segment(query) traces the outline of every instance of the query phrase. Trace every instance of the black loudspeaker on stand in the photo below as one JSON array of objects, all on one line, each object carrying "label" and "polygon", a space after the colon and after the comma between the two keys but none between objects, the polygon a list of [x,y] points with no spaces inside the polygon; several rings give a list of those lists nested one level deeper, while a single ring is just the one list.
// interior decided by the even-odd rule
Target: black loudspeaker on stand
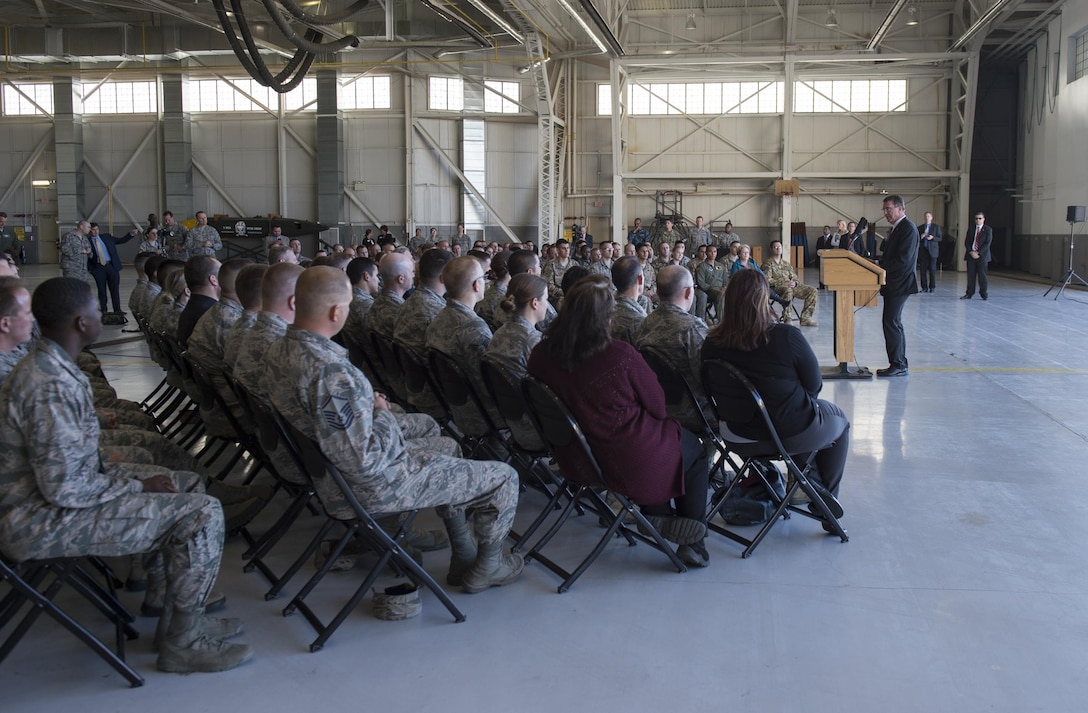
[{"label": "black loudspeaker on stand", "polygon": [[1057,287],[1058,291],[1054,298],[1056,301],[1070,283],[1075,280],[1083,286],[1088,287],[1088,283],[1076,273],[1073,267],[1074,245],[1074,228],[1076,223],[1086,222],[1086,206],[1068,206],[1066,220],[1070,225],[1070,238],[1068,267],[1064,274],[1044,293],[1044,298]]}]

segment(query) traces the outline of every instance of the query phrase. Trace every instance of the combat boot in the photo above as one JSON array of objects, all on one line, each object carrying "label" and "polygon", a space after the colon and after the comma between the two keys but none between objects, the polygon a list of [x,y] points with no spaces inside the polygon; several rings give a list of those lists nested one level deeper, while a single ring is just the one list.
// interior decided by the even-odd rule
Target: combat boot
[{"label": "combat boot", "polygon": [[481,592],[493,586],[503,586],[516,580],[520,575],[524,566],[524,561],[522,555],[513,553],[502,553],[502,540],[492,543],[482,543],[479,547],[479,553],[475,563],[463,576],[463,588],[468,593],[476,593]]},{"label": "combat boot", "polygon": [[[237,618],[222,618],[210,617],[205,614],[200,621],[202,632],[212,639],[227,639],[242,634],[244,630],[242,619]],[[160,653],[173,617],[173,607],[165,607],[163,614],[159,619],[154,636],[152,652]]]},{"label": "combat boot", "polygon": [[446,579],[447,584],[454,586],[460,586],[466,573],[478,559],[477,552],[477,547],[467,520],[463,514],[457,517],[452,517],[445,520],[451,551],[450,569]]},{"label": "combat boot", "polygon": [[230,643],[210,637],[202,631],[203,608],[184,609],[174,608],[169,626],[161,646],[157,664],[158,670],[177,673],[215,672],[234,668],[249,660],[253,653],[252,648],[244,644]]}]

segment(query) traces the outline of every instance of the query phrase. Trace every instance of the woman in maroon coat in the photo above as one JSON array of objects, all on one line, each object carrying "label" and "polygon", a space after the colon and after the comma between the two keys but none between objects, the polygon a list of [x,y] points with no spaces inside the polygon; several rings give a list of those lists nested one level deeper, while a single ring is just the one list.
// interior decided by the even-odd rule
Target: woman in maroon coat
[{"label": "woman in maroon coat", "polygon": [[[666,414],[664,394],[656,377],[638,352],[626,342],[609,338],[615,298],[608,277],[595,274],[580,281],[564,298],[563,307],[541,343],[531,352],[527,372],[550,387],[576,416],[600,465],[606,485],[636,502],[665,538],[679,544],[678,555],[689,565],[707,566],[709,558],[704,545],[708,470],[706,451],[700,441]],[[556,453],[561,467],[578,480],[579,465],[572,451]]]}]

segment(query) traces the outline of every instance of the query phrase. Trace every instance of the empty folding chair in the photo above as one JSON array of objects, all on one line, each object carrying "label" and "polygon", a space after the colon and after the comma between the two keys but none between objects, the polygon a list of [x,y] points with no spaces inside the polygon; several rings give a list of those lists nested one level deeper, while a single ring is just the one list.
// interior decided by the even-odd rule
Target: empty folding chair
[{"label": "empty folding chair", "polygon": [[[530,415],[540,434],[559,463],[566,487],[558,489],[540,516],[545,519],[565,496],[568,500],[554,523],[524,556],[525,561],[537,560],[564,579],[557,591],[566,592],[595,560],[616,534],[622,535],[631,546],[640,540],[663,552],[680,573],[688,569],[674,552],[672,547],[626,495],[605,482],[601,469],[577,421],[556,394],[543,383],[531,377],[526,377],[522,384]],[[606,529],[594,548],[573,571],[568,571],[543,555],[542,551],[569,518],[577,502],[584,498],[592,510],[600,516]],[[616,514],[601,497],[604,491],[610,491],[620,505],[620,510]],[[631,530],[622,523],[627,516],[634,517],[640,531]],[[565,453],[566,461],[559,459],[559,453]],[[535,522],[531,529],[536,529],[540,524]]]},{"label": "empty folding chair", "polygon": [[[749,539],[713,523],[710,528],[746,546],[741,557],[748,557],[781,518],[788,518],[791,512],[821,521],[844,542],[848,541],[848,535],[825,501],[831,495],[825,490],[816,488],[810,478],[819,448],[803,454],[790,454],[783,444],[762,397],[746,376],[732,364],[718,360],[706,360],[702,368],[702,381],[718,420],[722,425],[721,438],[729,449],[745,460],[732,484],[721,493],[708,515],[708,523],[720,510],[730,490],[744,477],[757,477],[762,479],[768,490],[772,490],[756,463],[763,460],[781,461],[794,480],[783,497],[773,496],[777,506],[772,516],[760,529],[754,537]],[[766,427],[768,436],[765,440],[747,439],[729,431],[725,424],[727,416],[736,421],[748,421],[754,418],[761,419]],[[799,488],[807,495],[819,514],[790,505],[791,499]]]}]

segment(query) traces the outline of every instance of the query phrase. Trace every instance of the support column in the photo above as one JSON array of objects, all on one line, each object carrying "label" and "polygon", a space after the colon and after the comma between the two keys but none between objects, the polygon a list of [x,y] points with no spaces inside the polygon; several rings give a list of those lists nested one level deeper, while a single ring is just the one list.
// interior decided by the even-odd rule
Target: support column
[{"label": "support column", "polygon": [[316,119],[317,153],[316,157],[318,202],[318,221],[331,227],[343,225],[342,212],[344,185],[344,124],[343,115],[338,106],[338,69],[323,69],[315,73],[317,85],[317,115]]},{"label": "support column", "polygon": [[184,110],[184,98],[188,88],[188,77],[179,75],[164,75],[161,81],[163,105],[162,130],[164,195],[165,201],[164,210],[171,210],[179,222],[187,219],[194,214],[193,187],[192,130],[190,114]]},{"label": "support column", "polygon": [[54,78],[54,106],[57,206],[60,231],[62,235],[86,217],[85,210],[85,188],[83,162],[82,88],[79,80],[68,77]]}]

